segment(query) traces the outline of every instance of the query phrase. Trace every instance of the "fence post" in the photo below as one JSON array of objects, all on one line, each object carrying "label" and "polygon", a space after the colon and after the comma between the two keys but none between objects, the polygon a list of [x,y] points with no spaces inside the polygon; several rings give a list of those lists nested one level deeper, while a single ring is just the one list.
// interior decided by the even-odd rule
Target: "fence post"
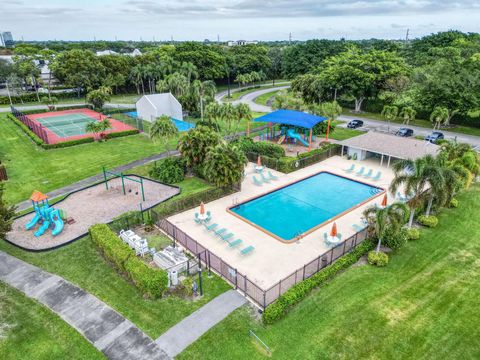
[{"label": "fence post", "polygon": [[318,257],[317,260],[317,273],[320,269],[320,257]]},{"label": "fence post", "polygon": [[263,310],[265,310],[266,306],[266,291],[263,291]]},{"label": "fence post", "polygon": [[279,284],[279,296],[281,296],[281,284],[282,280],[280,280],[278,284]]},{"label": "fence post", "polygon": [[303,267],[303,280],[305,280],[306,265],[306,263]]},{"label": "fence post", "polygon": [[238,279],[237,272],[237,268],[235,268],[235,289],[239,288],[238,287]]},{"label": "fence post", "polygon": [[244,279],[244,294],[246,298],[247,295],[247,277],[245,274]]},{"label": "fence post", "polygon": [[177,226],[173,225],[172,238],[173,236],[173,247],[176,248],[176,227]]},{"label": "fence post", "polygon": [[211,276],[211,265],[210,252],[206,250],[204,251],[207,251],[208,255],[208,266],[209,276]]}]

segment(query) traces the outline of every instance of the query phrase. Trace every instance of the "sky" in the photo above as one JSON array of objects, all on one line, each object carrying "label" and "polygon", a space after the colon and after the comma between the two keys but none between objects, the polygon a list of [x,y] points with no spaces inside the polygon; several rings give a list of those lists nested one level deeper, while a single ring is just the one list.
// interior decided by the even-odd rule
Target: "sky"
[{"label": "sky", "polygon": [[420,37],[434,32],[454,29],[466,32],[480,32],[480,0],[352,0],[160,0],[0,0],[0,31],[11,31],[16,40],[77,40],[171,40],[217,40],[218,35],[221,41],[244,39],[249,40],[288,40],[290,32],[293,40],[306,40],[314,38],[339,39],[344,38],[353,40],[371,38],[404,39],[408,28],[410,38]]}]

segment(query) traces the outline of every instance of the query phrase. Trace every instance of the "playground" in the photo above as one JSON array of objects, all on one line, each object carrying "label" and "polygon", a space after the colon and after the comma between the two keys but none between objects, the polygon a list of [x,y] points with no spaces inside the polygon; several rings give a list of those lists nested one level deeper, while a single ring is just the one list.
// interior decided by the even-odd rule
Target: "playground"
[{"label": "playground", "polygon": [[[13,111],[14,115],[26,125],[47,144],[55,144],[61,142],[76,140],[93,136],[95,135],[86,131],[87,124],[94,121],[102,121],[108,117],[91,109],[83,108],[81,109],[75,109],[24,115],[18,111]],[[102,132],[106,134],[132,130],[136,128],[111,118],[108,118],[112,128]]]},{"label": "playground", "polygon": [[[22,216],[14,220],[11,231],[6,235],[8,241],[23,248],[36,251],[54,248],[80,238],[86,234],[90,226],[99,223],[108,223],[125,212],[140,210],[140,205],[144,210],[154,206],[181,192],[178,188],[162,184],[155,181],[137,176],[118,174],[114,178],[111,172],[104,171],[107,180],[100,183],[69,194],[66,198],[52,205],[48,205],[48,199],[45,195],[35,191],[31,198],[35,208],[34,212]],[[63,225],[58,224],[61,220]]]},{"label": "playground", "polygon": [[318,137],[313,134],[313,127],[319,123],[327,120],[327,118],[309,114],[303,112],[291,110],[278,110],[255,119],[254,122],[265,122],[270,126],[253,139],[257,141],[268,141],[273,142],[285,148],[287,155],[295,155],[303,153],[319,147],[325,141],[325,137]]}]

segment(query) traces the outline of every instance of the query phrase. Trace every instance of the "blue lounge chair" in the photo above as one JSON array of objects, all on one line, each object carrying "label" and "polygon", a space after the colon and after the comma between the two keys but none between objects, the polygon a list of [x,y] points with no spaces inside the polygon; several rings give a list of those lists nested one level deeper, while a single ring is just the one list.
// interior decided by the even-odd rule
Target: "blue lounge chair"
[{"label": "blue lounge chair", "polygon": [[253,183],[258,186],[262,186],[263,184],[263,182],[257,179],[255,175],[253,175]]},{"label": "blue lounge chair", "polygon": [[368,179],[369,178],[373,175],[373,169],[369,169],[369,171],[363,176]]},{"label": "blue lounge chair", "polygon": [[353,172],[355,168],[355,164],[352,164],[350,168],[343,170],[348,173],[349,173]]},{"label": "blue lounge chair", "polygon": [[216,223],[215,223],[208,225],[204,224],[205,228],[209,231],[211,231],[215,230],[218,226],[218,224]]},{"label": "blue lounge chair", "polygon": [[228,243],[229,247],[233,248],[239,245],[244,241],[240,239],[236,239],[236,240],[229,242]]},{"label": "blue lounge chair", "polygon": [[322,234],[324,235],[324,240],[325,244],[330,245],[329,239],[328,238],[328,234],[326,233]]},{"label": "blue lounge chair", "polygon": [[278,177],[272,174],[270,170],[269,169],[268,174],[269,178],[273,180],[278,180]]},{"label": "blue lounge chair", "polygon": [[225,233],[226,231],[227,233],[227,229],[226,228],[222,228],[220,229],[219,229],[215,231],[214,230],[215,235],[219,236]]},{"label": "blue lounge chair", "polygon": [[372,178],[372,180],[377,181],[379,181],[381,177],[382,174],[381,171],[378,171],[378,172],[375,177]]},{"label": "blue lounge chair", "polygon": [[260,172],[260,175],[262,182],[266,183],[270,182],[270,179],[266,177],[263,173],[264,172]]},{"label": "blue lounge chair", "polygon": [[233,237],[235,235],[232,233],[228,233],[226,234],[222,234],[218,236],[224,241],[227,241]]},{"label": "blue lounge chair", "polygon": [[255,249],[253,245],[252,247],[251,245],[249,246],[244,248],[240,250],[241,255],[245,255],[250,253],[251,252]]},{"label": "blue lounge chair", "polygon": [[194,220],[197,224],[201,225],[199,224],[202,224],[202,220],[201,220],[197,218],[195,218]]},{"label": "blue lounge chair", "polygon": [[355,174],[358,176],[364,175],[363,174],[365,170],[365,168],[363,165],[357,173]]}]

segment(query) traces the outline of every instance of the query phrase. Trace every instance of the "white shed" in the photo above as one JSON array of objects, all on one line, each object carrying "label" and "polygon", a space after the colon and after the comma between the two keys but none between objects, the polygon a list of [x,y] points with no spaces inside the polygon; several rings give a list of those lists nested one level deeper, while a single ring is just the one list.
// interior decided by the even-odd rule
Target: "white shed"
[{"label": "white shed", "polygon": [[153,122],[157,118],[163,115],[167,115],[174,119],[183,120],[183,116],[182,107],[178,100],[170,93],[164,93],[160,94],[144,95],[136,102],[137,116],[141,119],[146,121]]}]

